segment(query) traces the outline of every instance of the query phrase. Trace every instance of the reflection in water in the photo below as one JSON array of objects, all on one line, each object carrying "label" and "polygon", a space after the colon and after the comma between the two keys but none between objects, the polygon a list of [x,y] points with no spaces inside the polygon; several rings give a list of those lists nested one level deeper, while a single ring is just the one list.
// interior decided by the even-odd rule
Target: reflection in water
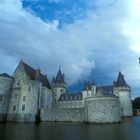
[{"label": "reflection in water", "polygon": [[33,123],[1,123],[0,126],[0,140],[140,140],[140,117],[136,117],[132,119],[127,119],[122,122],[124,123],[114,124],[88,124],[68,123],[41,123],[37,125]]}]

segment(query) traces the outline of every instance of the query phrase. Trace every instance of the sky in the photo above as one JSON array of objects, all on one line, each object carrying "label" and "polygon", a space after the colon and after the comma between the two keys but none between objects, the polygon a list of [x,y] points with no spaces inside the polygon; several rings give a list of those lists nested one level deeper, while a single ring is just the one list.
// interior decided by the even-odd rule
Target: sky
[{"label": "sky", "polygon": [[56,74],[60,64],[61,66],[61,70],[65,73],[66,81],[71,91],[80,90],[82,89],[84,80],[95,81],[97,85],[103,84],[104,85],[112,84],[112,81],[116,80],[119,70],[123,73],[127,82],[132,88],[132,99],[140,95],[140,68],[138,63],[138,59],[140,56],[140,1],[138,0],[0,0],[0,59],[1,57],[0,66],[0,73],[5,72],[12,75],[16,67],[21,59],[30,65],[35,68],[41,67],[42,73],[47,74],[50,80]]}]

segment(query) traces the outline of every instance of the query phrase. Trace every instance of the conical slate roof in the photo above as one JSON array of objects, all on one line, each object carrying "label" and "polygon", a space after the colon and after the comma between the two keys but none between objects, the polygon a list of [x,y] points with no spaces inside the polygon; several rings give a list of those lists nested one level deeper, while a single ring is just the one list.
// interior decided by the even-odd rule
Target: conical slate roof
[{"label": "conical slate roof", "polygon": [[64,77],[62,74],[61,69],[60,71],[60,67],[56,77],[55,82],[56,83],[61,84],[65,84]]},{"label": "conical slate roof", "polygon": [[126,82],[124,78],[124,75],[120,72],[119,72],[116,84],[114,84],[118,87],[129,87]]}]

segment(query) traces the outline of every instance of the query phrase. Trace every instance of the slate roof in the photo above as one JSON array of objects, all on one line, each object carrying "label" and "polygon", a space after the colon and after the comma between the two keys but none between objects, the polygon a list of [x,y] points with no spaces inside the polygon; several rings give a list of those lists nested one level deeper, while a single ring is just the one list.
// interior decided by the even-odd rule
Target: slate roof
[{"label": "slate roof", "polygon": [[109,92],[107,93],[113,92],[113,86],[111,85],[107,86],[97,86],[97,90],[102,88],[104,92]]},{"label": "slate roof", "polygon": [[1,73],[0,76],[1,77],[14,78],[12,77],[6,73]]},{"label": "slate roof", "polygon": [[[22,61],[21,62],[21,63],[23,66],[27,75],[32,79],[30,80],[36,80],[36,70],[34,69],[30,66]],[[38,80],[43,83],[42,84],[42,85],[48,88],[50,88],[50,85],[48,80],[46,76],[40,73],[40,76]]]},{"label": "slate roof", "polygon": [[64,94],[63,94],[60,96],[59,101],[65,101],[78,100],[82,100],[82,93],[68,93],[70,94],[66,93]]},{"label": "slate roof", "polygon": [[107,86],[99,86],[97,87],[97,91],[100,90],[102,90],[102,95],[105,96],[111,96],[116,97],[113,93],[113,86],[111,85]]},{"label": "slate roof", "polygon": [[127,85],[126,80],[125,82],[124,75],[120,72],[119,72],[117,80],[117,82],[115,82],[115,86],[118,87],[129,87],[129,85]]},{"label": "slate roof", "polygon": [[62,74],[61,69],[60,71],[60,67],[59,70],[57,74],[56,78],[54,78],[54,82],[58,84],[65,84],[64,77]]}]

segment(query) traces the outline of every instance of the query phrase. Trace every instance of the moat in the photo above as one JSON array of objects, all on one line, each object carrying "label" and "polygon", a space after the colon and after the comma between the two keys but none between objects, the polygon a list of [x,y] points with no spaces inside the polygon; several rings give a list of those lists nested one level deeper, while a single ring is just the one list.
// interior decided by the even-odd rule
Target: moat
[{"label": "moat", "polygon": [[132,119],[127,119],[122,122],[123,123],[109,124],[90,124],[70,123],[50,123],[44,122],[37,125],[38,124],[32,123],[0,123],[0,139],[3,140],[139,140],[140,138],[140,117],[135,117]]}]

